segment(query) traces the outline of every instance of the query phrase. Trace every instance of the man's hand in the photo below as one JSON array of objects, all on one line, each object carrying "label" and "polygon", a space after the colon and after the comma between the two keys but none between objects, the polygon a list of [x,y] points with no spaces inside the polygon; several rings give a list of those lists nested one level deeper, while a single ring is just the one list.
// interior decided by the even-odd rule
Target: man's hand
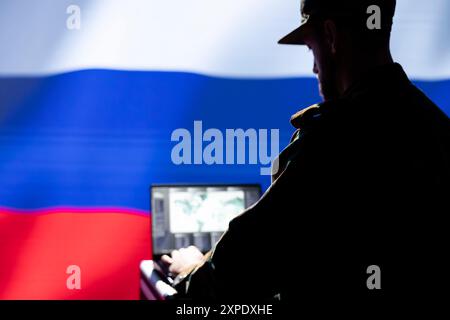
[{"label": "man's hand", "polygon": [[204,256],[195,246],[190,246],[190,247],[172,251],[171,256],[163,255],[161,259],[165,263],[169,266],[169,271],[175,276],[183,273],[187,273],[197,266],[205,261]]}]

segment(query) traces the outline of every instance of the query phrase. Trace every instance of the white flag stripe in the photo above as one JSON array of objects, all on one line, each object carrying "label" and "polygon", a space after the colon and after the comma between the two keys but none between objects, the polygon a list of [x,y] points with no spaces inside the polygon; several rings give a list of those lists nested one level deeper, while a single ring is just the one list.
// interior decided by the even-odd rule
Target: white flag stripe
[{"label": "white flag stripe", "polygon": [[[299,0],[129,0],[42,0],[38,1],[18,0],[2,0],[0,7],[0,76],[29,75],[43,75],[83,69],[101,68],[127,70],[173,71],[190,72],[217,76],[266,78],[313,76],[311,54],[303,47],[277,45],[276,41],[299,24]],[[396,61],[401,62],[414,79],[450,79],[450,42],[447,34],[450,29],[450,0],[398,0],[392,47]],[[81,30],[70,30],[66,27],[67,7],[74,4],[81,8]]]}]

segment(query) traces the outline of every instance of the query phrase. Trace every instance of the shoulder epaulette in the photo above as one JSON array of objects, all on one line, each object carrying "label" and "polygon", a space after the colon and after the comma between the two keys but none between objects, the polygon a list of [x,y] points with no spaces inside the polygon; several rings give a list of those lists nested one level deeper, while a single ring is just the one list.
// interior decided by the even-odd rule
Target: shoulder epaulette
[{"label": "shoulder epaulette", "polygon": [[298,112],[291,117],[291,123],[295,128],[300,129],[306,127],[313,121],[317,119],[321,116],[320,104],[315,104]]}]

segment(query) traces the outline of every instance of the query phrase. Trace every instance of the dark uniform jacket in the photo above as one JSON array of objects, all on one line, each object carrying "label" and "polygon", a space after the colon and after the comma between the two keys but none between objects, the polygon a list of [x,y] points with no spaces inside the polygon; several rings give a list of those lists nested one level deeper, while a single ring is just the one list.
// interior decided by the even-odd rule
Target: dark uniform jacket
[{"label": "dark uniform jacket", "polygon": [[[231,222],[228,230],[216,246],[210,259],[188,278],[185,294],[188,298],[204,300],[266,300],[274,297],[299,302],[370,298],[375,295],[392,298],[404,295],[418,296],[436,293],[448,276],[449,231],[450,131],[449,119],[441,110],[410,82],[399,64],[391,64],[372,70],[350,88],[340,99],[315,105],[294,115],[291,121],[296,129],[292,142],[279,156],[278,169],[274,173],[272,185],[257,203]],[[375,274],[372,265],[379,269],[377,279],[370,276]],[[374,284],[381,285],[381,290],[373,289]]]}]

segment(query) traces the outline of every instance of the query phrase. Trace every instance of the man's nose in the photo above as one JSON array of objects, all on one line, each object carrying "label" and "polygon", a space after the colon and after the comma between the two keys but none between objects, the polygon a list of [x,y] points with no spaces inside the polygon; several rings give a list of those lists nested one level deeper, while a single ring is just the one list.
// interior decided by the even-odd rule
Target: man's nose
[{"label": "man's nose", "polygon": [[313,73],[317,75],[318,74],[318,70],[317,65],[314,61],[313,72]]}]

